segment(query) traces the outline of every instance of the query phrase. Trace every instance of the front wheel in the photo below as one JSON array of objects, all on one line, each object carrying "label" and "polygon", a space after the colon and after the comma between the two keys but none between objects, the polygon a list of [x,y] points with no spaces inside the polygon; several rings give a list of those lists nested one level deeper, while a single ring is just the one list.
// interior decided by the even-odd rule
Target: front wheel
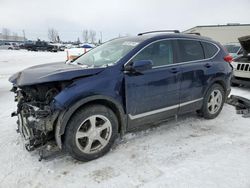
[{"label": "front wheel", "polygon": [[205,118],[208,119],[212,119],[218,116],[222,109],[225,99],[225,92],[222,86],[218,84],[215,84],[211,86],[204,98],[203,103],[202,109],[200,111],[201,115]]},{"label": "front wheel", "polygon": [[67,152],[73,157],[78,160],[83,161],[89,161],[97,158],[102,156],[109,151],[114,142],[117,137],[118,133],[118,121],[116,116],[112,110],[102,105],[90,105],[92,106],[87,106],[77,111],[73,116],[69,122],[66,129],[64,145]]}]

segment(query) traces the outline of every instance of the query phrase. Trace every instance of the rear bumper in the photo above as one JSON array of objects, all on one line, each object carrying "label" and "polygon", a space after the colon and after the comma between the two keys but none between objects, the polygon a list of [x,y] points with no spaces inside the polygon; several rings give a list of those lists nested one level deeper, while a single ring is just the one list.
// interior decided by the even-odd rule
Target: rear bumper
[{"label": "rear bumper", "polygon": [[233,76],[231,82],[235,84],[243,85],[248,86],[250,87],[250,79],[246,78],[237,77]]}]

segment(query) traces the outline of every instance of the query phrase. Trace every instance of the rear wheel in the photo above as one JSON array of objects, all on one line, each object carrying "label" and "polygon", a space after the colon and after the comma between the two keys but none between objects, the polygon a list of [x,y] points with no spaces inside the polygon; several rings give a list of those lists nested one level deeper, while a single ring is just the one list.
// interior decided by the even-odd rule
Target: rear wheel
[{"label": "rear wheel", "polygon": [[73,157],[78,160],[87,161],[95,159],[103,155],[109,151],[114,142],[117,137],[118,133],[118,123],[117,118],[113,111],[105,106],[99,105],[94,105],[92,106],[88,106],[77,111],[73,116],[67,126],[64,145],[67,152]]},{"label": "rear wheel", "polygon": [[221,111],[225,100],[225,92],[222,86],[218,84],[215,84],[211,86],[206,95],[204,98],[203,103],[202,109],[199,111],[202,116],[207,119],[212,119],[218,116],[218,115]]}]

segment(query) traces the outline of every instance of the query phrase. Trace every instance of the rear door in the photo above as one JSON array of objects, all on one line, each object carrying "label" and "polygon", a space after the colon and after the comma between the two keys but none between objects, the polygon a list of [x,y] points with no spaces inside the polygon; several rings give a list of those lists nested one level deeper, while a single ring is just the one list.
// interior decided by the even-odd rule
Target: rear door
[{"label": "rear door", "polygon": [[140,125],[150,124],[167,118],[176,114],[178,110],[179,104],[180,78],[180,70],[179,65],[175,64],[174,65],[175,57],[173,45],[171,40],[164,40],[156,42],[149,45],[136,55],[129,63],[131,64],[136,61],[143,60],[152,60],[154,64],[152,69],[142,73],[135,73],[133,74],[129,73],[125,74],[125,83],[126,101],[126,105],[128,116],[129,128],[133,129]]},{"label": "rear door", "polygon": [[177,41],[179,50],[178,62],[181,66],[182,73],[181,79],[180,105],[180,109],[179,113],[183,113],[195,110],[201,108],[204,94],[209,82],[213,76],[216,68],[212,62],[213,56],[218,52],[218,48],[214,45],[207,42],[202,42],[197,40],[187,39],[179,39]]}]

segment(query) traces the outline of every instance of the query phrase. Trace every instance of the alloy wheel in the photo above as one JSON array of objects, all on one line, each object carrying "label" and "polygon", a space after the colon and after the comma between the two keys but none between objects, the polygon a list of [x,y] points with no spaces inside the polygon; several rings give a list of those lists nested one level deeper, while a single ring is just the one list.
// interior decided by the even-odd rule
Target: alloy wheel
[{"label": "alloy wheel", "polygon": [[108,118],[102,115],[92,115],[83,121],[80,125],[76,133],[76,134],[75,138],[77,147],[84,153],[87,154],[92,154],[97,152],[104,148],[109,142],[110,138],[112,134],[112,127],[111,123]]},{"label": "alloy wheel", "polygon": [[210,95],[209,98],[207,106],[208,110],[210,114],[214,114],[218,112],[221,107],[222,103],[222,98],[223,100],[222,94],[220,90],[216,89],[217,90],[213,90]]}]

